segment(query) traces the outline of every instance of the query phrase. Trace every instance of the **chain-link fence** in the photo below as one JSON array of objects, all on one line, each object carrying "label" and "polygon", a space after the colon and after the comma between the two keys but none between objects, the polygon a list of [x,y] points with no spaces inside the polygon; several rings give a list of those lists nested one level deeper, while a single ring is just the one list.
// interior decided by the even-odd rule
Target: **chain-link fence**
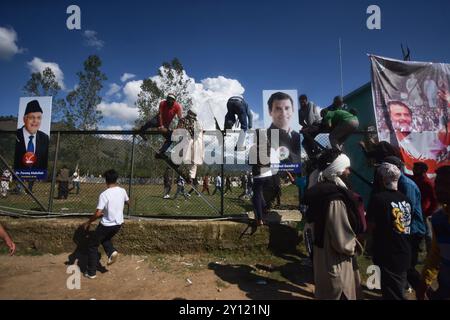
[{"label": "chain-link fence", "polygon": [[[106,188],[103,173],[109,169],[115,169],[119,174],[119,184],[126,189],[130,197],[130,205],[125,208],[125,214],[132,216],[183,217],[215,217],[241,215],[252,210],[251,195],[250,166],[234,164],[200,165],[197,170],[197,183],[185,184],[183,189],[178,183],[178,173],[163,160],[155,158],[155,154],[165,139],[161,135],[151,132],[146,134],[144,138],[132,131],[100,131],[90,132],[68,131],[52,131],[50,142],[47,180],[38,181],[24,181],[23,185],[16,179],[2,178],[2,194],[0,198],[0,210],[11,211],[27,214],[33,213],[48,214],[87,214],[94,213],[99,194]],[[298,209],[299,195],[297,187],[291,183],[286,176],[281,175],[281,194],[273,200],[272,208],[285,209]],[[6,162],[0,161],[0,174],[4,173],[8,166],[13,168],[16,136],[16,131],[0,131],[1,156]],[[329,147],[328,134],[319,134],[315,139],[322,147]],[[358,172],[354,172],[357,178],[356,183],[364,182],[360,188],[370,188],[367,183],[371,173],[364,172],[365,181],[360,179]],[[346,142],[346,148],[352,152],[357,151],[356,142]],[[60,173],[63,167],[67,168],[69,177],[64,178]],[[218,176],[222,179],[221,188],[216,188],[216,181]],[[365,158],[360,154],[355,154],[353,158]],[[164,175],[166,175],[166,187],[164,185]]]},{"label": "chain-link fence", "polygon": [[[126,189],[130,197],[130,205],[125,208],[125,214],[132,216],[182,217],[215,217],[241,215],[252,210],[251,197],[251,183],[243,183],[245,175],[249,175],[250,167],[246,165],[210,165],[204,164],[197,167],[197,183],[185,184],[183,189],[178,183],[178,173],[163,160],[155,158],[155,154],[165,139],[160,135],[152,132],[146,134],[145,139],[131,131],[103,131],[89,132],[67,131],[52,131],[50,139],[48,169],[47,179],[40,181],[23,181],[23,184],[12,176],[11,180],[5,178],[3,185],[9,189],[0,198],[0,210],[18,212],[24,214],[88,214],[94,212],[100,193],[106,188],[105,181],[102,176],[105,171],[114,168],[119,174],[119,184]],[[6,163],[0,162],[0,175],[8,168],[13,168],[16,136],[16,131],[0,131],[1,154]],[[274,203],[281,208],[298,208],[297,188],[286,181],[283,185],[282,197],[279,204]],[[164,174],[169,176],[170,188],[164,187]],[[60,174],[62,168],[67,168],[69,179]],[[221,188],[216,188],[216,181],[218,176],[222,179]]]}]

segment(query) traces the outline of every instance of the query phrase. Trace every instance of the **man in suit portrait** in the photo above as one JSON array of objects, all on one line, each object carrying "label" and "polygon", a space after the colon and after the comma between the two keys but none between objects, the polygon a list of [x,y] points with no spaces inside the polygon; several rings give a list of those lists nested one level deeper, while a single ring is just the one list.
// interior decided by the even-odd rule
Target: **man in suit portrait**
[{"label": "man in suit portrait", "polygon": [[270,129],[278,129],[279,131],[280,163],[292,164],[293,163],[300,163],[300,134],[291,128],[292,120],[295,114],[293,100],[291,96],[283,92],[276,92],[269,97],[268,104],[269,115],[272,119],[272,124],[270,125],[268,134],[270,137]]},{"label": "man in suit portrait", "polygon": [[[48,155],[49,136],[43,132],[39,130],[41,125],[43,111],[38,101],[37,100],[33,100],[27,103],[23,118],[24,126],[18,129],[17,131],[14,166],[16,170],[36,169],[47,170]],[[29,159],[30,152],[35,155],[34,163],[32,160],[27,166],[24,162],[24,156],[26,153]]]}]

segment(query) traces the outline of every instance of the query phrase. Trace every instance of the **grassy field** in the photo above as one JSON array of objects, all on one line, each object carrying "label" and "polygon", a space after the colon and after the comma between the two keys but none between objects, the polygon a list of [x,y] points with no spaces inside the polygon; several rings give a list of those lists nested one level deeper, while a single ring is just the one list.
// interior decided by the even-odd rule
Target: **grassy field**
[{"label": "grassy field", "polygon": [[[163,199],[163,185],[133,185],[130,192],[127,184],[123,186],[130,194],[130,204],[129,212],[131,215],[186,216],[218,216],[217,211],[212,208],[199,196],[194,191],[186,201],[183,196],[178,195],[177,199],[173,199],[176,189],[176,185],[172,185],[171,199]],[[80,194],[75,194],[75,190],[70,191],[68,199],[61,200],[57,198],[57,185],[55,189],[53,204],[53,212],[62,213],[92,213],[95,209],[99,195],[105,188],[105,184],[83,183],[81,185]],[[232,188],[232,193],[225,194],[224,201],[224,215],[240,214],[252,210],[251,200],[247,199],[243,200],[238,198],[242,191],[242,188]],[[7,198],[0,198],[0,206],[28,210],[39,210],[39,207],[30,196],[24,193],[19,195],[10,193]],[[280,209],[296,209],[298,206],[297,188],[293,185],[283,186]],[[44,182],[35,182],[33,189],[34,194],[44,207],[48,208],[51,184]],[[217,193],[213,196],[204,195],[207,201],[220,212],[221,204],[220,194]],[[210,191],[213,191],[214,187],[210,185]],[[191,187],[188,187],[184,190],[189,191]],[[128,208],[126,208],[124,213],[128,213]]]}]

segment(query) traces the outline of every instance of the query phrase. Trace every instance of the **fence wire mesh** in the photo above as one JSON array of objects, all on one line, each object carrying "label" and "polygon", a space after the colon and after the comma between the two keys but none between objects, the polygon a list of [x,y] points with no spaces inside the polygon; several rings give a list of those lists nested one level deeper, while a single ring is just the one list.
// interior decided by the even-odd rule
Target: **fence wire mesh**
[{"label": "fence wire mesh", "polygon": [[[203,165],[198,166],[196,183],[181,185],[177,184],[179,176],[164,160],[154,158],[155,154],[165,139],[158,134],[146,134],[145,139],[131,132],[120,132],[84,133],[57,131],[51,134],[49,150],[48,175],[45,181],[24,181],[32,195],[15,179],[1,182],[8,190],[0,196],[0,208],[25,212],[39,211],[48,214],[87,214],[94,213],[99,194],[106,188],[103,173],[107,170],[113,168],[119,173],[119,184],[126,189],[130,197],[130,205],[125,208],[125,214],[132,216],[181,217],[218,217],[244,214],[253,210],[251,199],[252,194],[251,187],[250,166],[233,164]],[[280,174],[281,192],[270,203],[271,208],[292,210],[298,209],[299,195],[297,187],[289,182],[287,175]],[[2,132],[0,134],[1,154],[7,165],[0,163],[1,174],[9,167],[13,168],[16,136],[15,132]],[[315,140],[325,147],[329,146],[328,134],[319,134]],[[68,179],[59,174],[64,166],[69,170]],[[170,187],[164,186],[164,174],[169,175]],[[221,188],[216,187],[217,175],[222,178]]]}]

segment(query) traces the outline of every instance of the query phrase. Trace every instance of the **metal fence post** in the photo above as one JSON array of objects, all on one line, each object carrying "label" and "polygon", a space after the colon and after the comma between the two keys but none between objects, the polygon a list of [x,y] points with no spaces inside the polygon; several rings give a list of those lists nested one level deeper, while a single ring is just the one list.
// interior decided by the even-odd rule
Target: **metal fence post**
[{"label": "metal fence post", "polygon": [[224,178],[224,171],[225,153],[225,132],[223,132],[222,135],[222,155],[221,174],[221,207],[220,212],[223,217],[224,214],[224,187],[225,183]]},{"label": "metal fence post", "polygon": [[57,134],[57,138],[55,152],[53,167],[52,180],[49,198],[48,211],[49,213],[52,212],[53,208],[54,188],[55,189],[56,176],[57,162],[59,150],[60,140],[60,131],[58,131]]},{"label": "metal fence post", "polygon": [[134,165],[135,147],[135,143],[136,135],[133,134],[132,143],[131,158],[130,171],[129,180],[128,193],[130,200],[128,205],[127,214],[129,217],[130,213],[130,206],[131,198],[132,184],[132,180],[134,176]]}]

